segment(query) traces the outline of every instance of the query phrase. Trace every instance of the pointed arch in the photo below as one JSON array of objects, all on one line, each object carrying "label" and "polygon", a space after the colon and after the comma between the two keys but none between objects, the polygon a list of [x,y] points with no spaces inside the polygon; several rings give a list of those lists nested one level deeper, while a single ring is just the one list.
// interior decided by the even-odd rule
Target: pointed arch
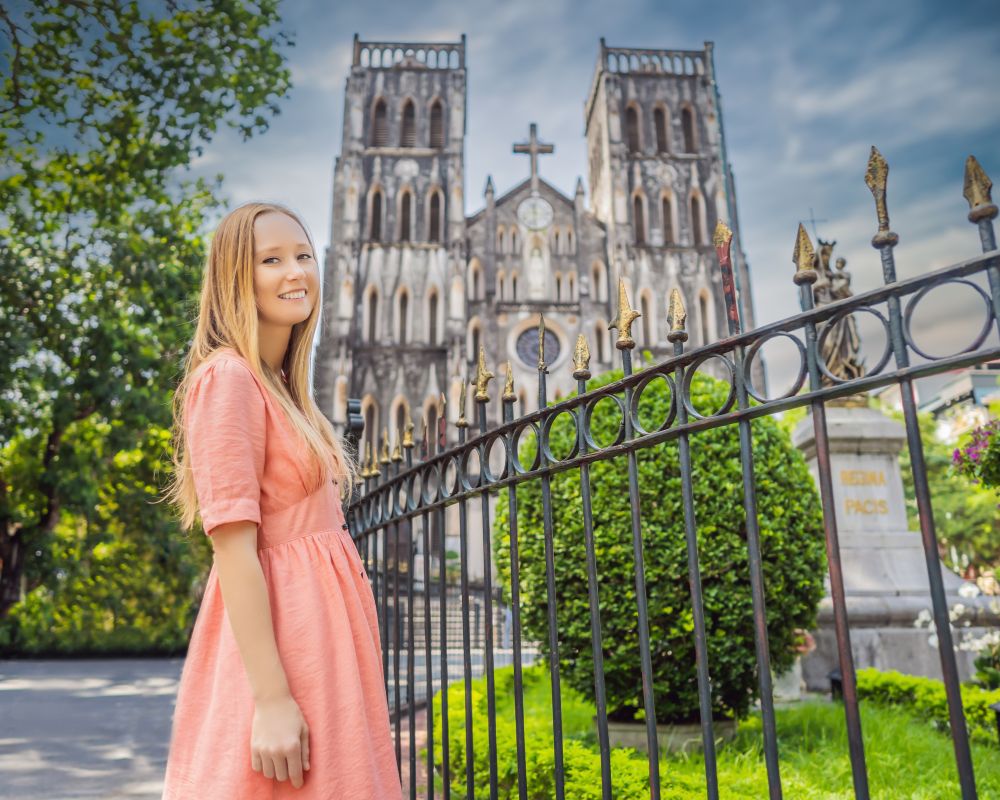
[{"label": "pointed arch", "polygon": [[469,300],[479,300],[483,298],[482,290],[483,278],[483,270],[478,258],[473,258],[469,263],[468,274],[467,296]]},{"label": "pointed arch", "polygon": [[664,245],[674,245],[676,242],[676,211],[672,194],[668,189],[662,193],[660,206],[661,216],[661,224]]},{"label": "pointed arch", "polygon": [[696,120],[694,108],[689,104],[685,104],[682,108],[681,113],[681,123],[683,139],[684,152],[689,153],[696,153],[698,145],[696,130]]},{"label": "pointed arch", "polygon": [[506,233],[505,228],[502,224],[497,227],[496,242],[496,249],[499,254],[504,254],[506,251],[505,247],[506,245]]},{"label": "pointed arch", "polygon": [[400,287],[397,293],[395,305],[394,337],[396,342],[400,345],[405,345],[409,343],[410,339],[410,293],[407,287]]},{"label": "pointed arch", "polygon": [[669,152],[669,140],[668,136],[669,126],[669,115],[667,107],[661,103],[654,108],[654,123],[657,151],[660,154],[665,154]]},{"label": "pointed arch", "polygon": [[562,275],[560,272],[556,272],[554,276],[555,288],[555,301],[560,303],[563,299],[562,294],[563,281],[562,283]]},{"label": "pointed arch", "polygon": [[395,442],[397,434],[402,435],[406,420],[410,415],[410,408],[409,403],[405,395],[398,395],[393,400],[391,408],[390,419],[392,426],[389,431],[390,437],[390,442]]},{"label": "pointed arch", "polygon": [[384,193],[380,187],[376,186],[370,190],[368,201],[368,239],[373,242],[381,242],[382,238],[384,211]]},{"label": "pointed arch", "polygon": [[641,152],[642,143],[641,136],[641,117],[639,107],[634,103],[630,103],[626,109],[626,126],[626,146],[629,153],[635,154]]},{"label": "pointed arch", "polygon": [[385,100],[379,97],[374,100],[371,115],[371,136],[370,141],[372,147],[383,147],[388,146],[388,131],[387,108]]},{"label": "pointed arch", "polygon": [[573,302],[577,301],[576,292],[576,273],[571,271],[568,275],[568,301]]},{"label": "pointed arch", "polygon": [[443,239],[442,223],[443,217],[442,211],[443,207],[443,194],[440,187],[433,187],[430,191],[429,195],[427,229],[427,241],[434,243],[440,243]]},{"label": "pointed arch", "polygon": [[692,235],[692,244],[697,246],[706,244],[706,224],[704,204],[700,191],[693,189],[690,196],[690,206],[689,210],[691,231]]},{"label": "pointed arch", "polygon": [[560,233],[559,228],[553,228],[552,252],[555,254],[561,254],[561,248]]},{"label": "pointed arch", "polygon": [[517,271],[513,271],[510,276],[510,294],[509,301],[513,302],[517,302],[517,285],[518,275]]},{"label": "pointed arch", "polygon": [[636,245],[646,244],[646,229],[645,198],[641,191],[636,191],[633,195],[633,219],[634,241]]},{"label": "pointed arch", "polygon": [[400,147],[411,148],[415,146],[416,142],[416,130],[415,105],[412,100],[408,99],[404,102],[401,117],[400,140]]},{"label": "pointed arch", "polygon": [[573,229],[569,228],[566,235],[567,237],[567,252],[570,254],[575,254],[575,240]]},{"label": "pointed arch", "polygon": [[519,237],[518,232],[516,227],[512,227],[510,231],[510,252],[516,255],[519,251]]},{"label": "pointed arch", "polygon": [[469,322],[467,327],[466,342],[466,361],[475,361],[478,356],[478,352],[479,348],[482,343],[482,335],[483,327],[479,316],[472,318]]},{"label": "pointed arch", "polygon": [[399,222],[396,239],[401,242],[410,242],[413,238],[413,194],[408,187],[404,187],[399,193],[399,199],[397,211]]},{"label": "pointed arch", "polygon": [[601,261],[594,261],[591,268],[592,286],[592,297],[597,301],[602,302],[606,302],[608,298],[608,277],[606,265]]},{"label": "pointed arch", "polygon": [[505,279],[506,275],[504,270],[498,270],[497,275],[496,294],[498,301],[502,302],[506,299],[504,295],[505,289]]},{"label": "pointed arch", "polygon": [[426,339],[429,344],[433,346],[438,344],[439,330],[439,324],[438,315],[441,307],[439,289],[435,286],[431,286],[428,292],[427,301],[427,310]]},{"label": "pointed arch", "polygon": [[[368,443],[374,453],[378,439],[377,433],[380,420],[379,417],[379,407],[378,402],[372,394],[366,394],[362,399],[361,409],[362,419],[364,420],[363,437],[363,441]],[[363,456],[364,448],[362,444],[361,451],[360,456]]]},{"label": "pointed arch", "polygon": [[379,293],[377,287],[370,284],[365,290],[362,309],[363,317],[362,322],[366,340],[370,344],[376,344],[378,340],[379,322],[380,322],[379,313]]},{"label": "pointed arch", "polygon": [[435,99],[432,103],[430,109],[429,142],[429,146],[434,149],[442,149],[444,146],[444,108],[441,99]]}]

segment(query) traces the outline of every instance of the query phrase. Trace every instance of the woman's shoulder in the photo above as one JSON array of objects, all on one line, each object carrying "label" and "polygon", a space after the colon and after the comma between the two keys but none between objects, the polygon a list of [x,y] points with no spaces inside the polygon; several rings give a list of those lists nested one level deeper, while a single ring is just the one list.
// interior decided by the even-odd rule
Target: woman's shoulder
[{"label": "woman's shoulder", "polygon": [[217,349],[199,364],[192,373],[189,380],[189,390],[200,390],[208,384],[225,387],[225,393],[248,393],[266,398],[266,392],[259,379],[250,366],[249,362],[234,349],[226,347]]}]

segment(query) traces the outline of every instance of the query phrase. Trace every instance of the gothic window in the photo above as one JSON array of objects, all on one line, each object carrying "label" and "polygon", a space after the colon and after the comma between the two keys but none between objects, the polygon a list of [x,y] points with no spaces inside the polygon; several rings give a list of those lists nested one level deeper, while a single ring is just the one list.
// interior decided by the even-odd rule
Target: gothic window
[{"label": "gothic window", "polygon": [[369,239],[376,242],[381,242],[382,195],[380,189],[373,192],[371,200],[371,213],[369,229]]},{"label": "gothic window", "polygon": [[430,147],[438,149],[444,148],[443,108],[441,101],[435,101],[431,107],[430,116]]},{"label": "gothic window", "polygon": [[411,193],[408,191],[404,191],[401,198],[400,209],[400,222],[399,241],[410,241],[411,237]]},{"label": "gothic window", "polygon": [[510,298],[511,301],[517,301],[517,274],[513,273],[511,276],[510,283],[511,287]]},{"label": "gothic window", "polygon": [[595,332],[596,359],[598,363],[605,363],[604,342],[604,333],[602,329],[602,325],[600,323],[595,326],[594,334]]},{"label": "gothic window", "polygon": [[575,301],[575,274],[571,273],[568,277],[568,301],[572,302]]},{"label": "gothic window", "polygon": [[404,346],[407,342],[408,304],[408,293],[404,291],[399,295],[398,316],[398,343]]},{"label": "gothic window", "polygon": [[574,241],[573,232],[571,228],[567,233],[567,252],[571,254],[574,253]]},{"label": "gothic window", "polygon": [[690,153],[696,152],[695,141],[694,113],[690,107],[686,107],[682,109],[682,126],[685,152]]},{"label": "gothic window", "polygon": [[510,252],[516,254],[519,248],[518,235],[516,229],[512,229],[510,233]]},{"label": "gothic window", "polygon": [[401,434],[403,430],[405,421],[405,403],[401,402],[397,405],[396,414],[396,430]]},{"label": "gothic window", "polygon": [[560,302],[563,298],[562,297],[562,277],[558,272],[555,276],[555,295],[556,302]]},{"label": "gothic window", "polygon": [[497,252],[501,254],[505,253],[505,247],[506,241],[505,232],[503,226],[499,226],[497,232]]},{"label": "gothic window", "polygon": [[699,314],[702,340],[702,344],[708,344],[710,332],[709,323],[709,300],[708,293],[703,289],[699,295]]},{"label": "gothic window", "polygon": [[553,253],[558,254],[562,252],[560,248],[560,235],[558,230],[555,230],[553,236]]},{"label": "gothic window", "polygon": [[481,271],[478,268],[474,270],[473,277],[473,295],[475,299],[482,299]]},{"label": "gothic window", "polygon": [[407,101],[403,107],[402,118],[400,142],[400,147],[415,147],[415,109],[414,105],[411,101]]},{"label": "gothic window", "polygon": [[430,295],[428,312],[429,320],[429,325],[428,340],[431,345],[437,344],[437,327],[438,305],[438,296],[435,291]]},{"label": "gothic window", "polygon": [[646,239],[645,229],[646,230],[642,200],[641,196],[637,194],[633,200],[633,211],[635,242],[637,244],[644,244]]},{"label": "gothic window", "polygon": [[376,101],[373,112],[372,125],[372,146],[377,147],[383,147],[388,145],[388,126],[386,104],[381,98]]},{"label": "gothic window", "polygon": [[502,270],[497,273],[497,288],[496,292],[498,300],[502,302],[505,299],[504,296],[505,272]]},{"label": "gothic window", "polygon": [[429,227],[428,240],[431,242],[441,242],[441,207],[440,192],[434,190],[431,195],[429,206]]},{"label": "gothic window", "polygon": [[674,243],[674,237],[672,217],[672,207],[671,198],[667,195],[663,195],[661,204],[662,224],[664,244],[669,245]]},{"label": "gothic window", "polygon": [[694,246],[704,244],[704,232],[702,226],[701,208],[700,197],[697,195],[692,195],[690,204],[691,226]]},{"label": "gothic window", "polygon": [[377,321],[378,295],[376,290],[372,289],[369,294],[368,309],[368,342],[375,345],[377,336]]},{"label": "gothic window", "polygon": [[666,113],[663,107],[657,107],[654,111],[654,118],[657,146],[657,153],[666,153],[668,149]]},{"label": "gothic window", "polygon": [[626,111],[626,140],[627,148],[630,153],[638,153],[640,148],[639,117],[637,109],[633,106],[629,106]]}]

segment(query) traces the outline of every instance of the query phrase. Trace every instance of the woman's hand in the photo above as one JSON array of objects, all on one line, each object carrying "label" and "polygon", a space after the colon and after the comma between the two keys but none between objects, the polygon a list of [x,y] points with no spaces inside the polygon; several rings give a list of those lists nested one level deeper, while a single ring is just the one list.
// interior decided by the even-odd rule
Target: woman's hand
[{"label": "woman's hand", "polygon": [[308,727],[297,703],[289,694],[283,697],[255,702],[251,741],[252,768],[268,777],[283,781],[290,777],[294,787],[299,788],[303,785],[303,769],[310,769],[309,754]]}]

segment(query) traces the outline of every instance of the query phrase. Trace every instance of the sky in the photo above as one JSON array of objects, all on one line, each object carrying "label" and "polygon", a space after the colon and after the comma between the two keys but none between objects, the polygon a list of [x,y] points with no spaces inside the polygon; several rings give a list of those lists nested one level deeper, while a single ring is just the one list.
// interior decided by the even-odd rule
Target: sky
[{"label": "sky", "polygon": [[[224,193],[232,205],[255,199],[280,200],[303,214],[321,254],[330,240],[333,164],[340,151],[345,82],[350,67],[354,34],[371,41],[467,41],[466,214],[480,210],[487,176],[492,176],[499,196],[528,176],[528,158],[511,153],[512,144],[527,139],[529,122],[537,122],[541,140],[555,144],[555,154],[539,158],[541,176],[571,197],[578,177],[587,177],[583,106],[593,75],[601,36],[612,47],[699,49],[712,40],[728,157],[735,175],[737,208],[759,325],[799,312],[791,259],[797,224],[806,220],[810,235],[837,240],[834,255],[846,257],[856,293],[881,284],[880,258],[869,242],[877,227],[872,196],[862,180],[871,145],[876,145],[890,164],[888,204],[893,229],[901,237],[896,252],[899,277],[908,277],[979,254],[981,245],[961,193],[965,158],[974,153],[988,174],[1000,181],[1000,2],[911,0],[806,4],[789,0],[757,0],[751,3],[549,0],[543,3],[520,0],[332,3],[327,0],[284,0],[282,25],[296,40],[287,53],[294,86],[267,132],[244,143],[234,131],[219,132],[192,166],[191,175],[225,175]],[[942,288],[935,301],[922,304],[915,317],[920,343],[940,355],[960,349],[973,338],[983,319],[971,289]],[[788,385],[785,351],[777,346],[767,356],[773,395]],[[865,351],[881,350],[881,337],[870,333]],[[863,334],[872,328],[860,319]]]}]

